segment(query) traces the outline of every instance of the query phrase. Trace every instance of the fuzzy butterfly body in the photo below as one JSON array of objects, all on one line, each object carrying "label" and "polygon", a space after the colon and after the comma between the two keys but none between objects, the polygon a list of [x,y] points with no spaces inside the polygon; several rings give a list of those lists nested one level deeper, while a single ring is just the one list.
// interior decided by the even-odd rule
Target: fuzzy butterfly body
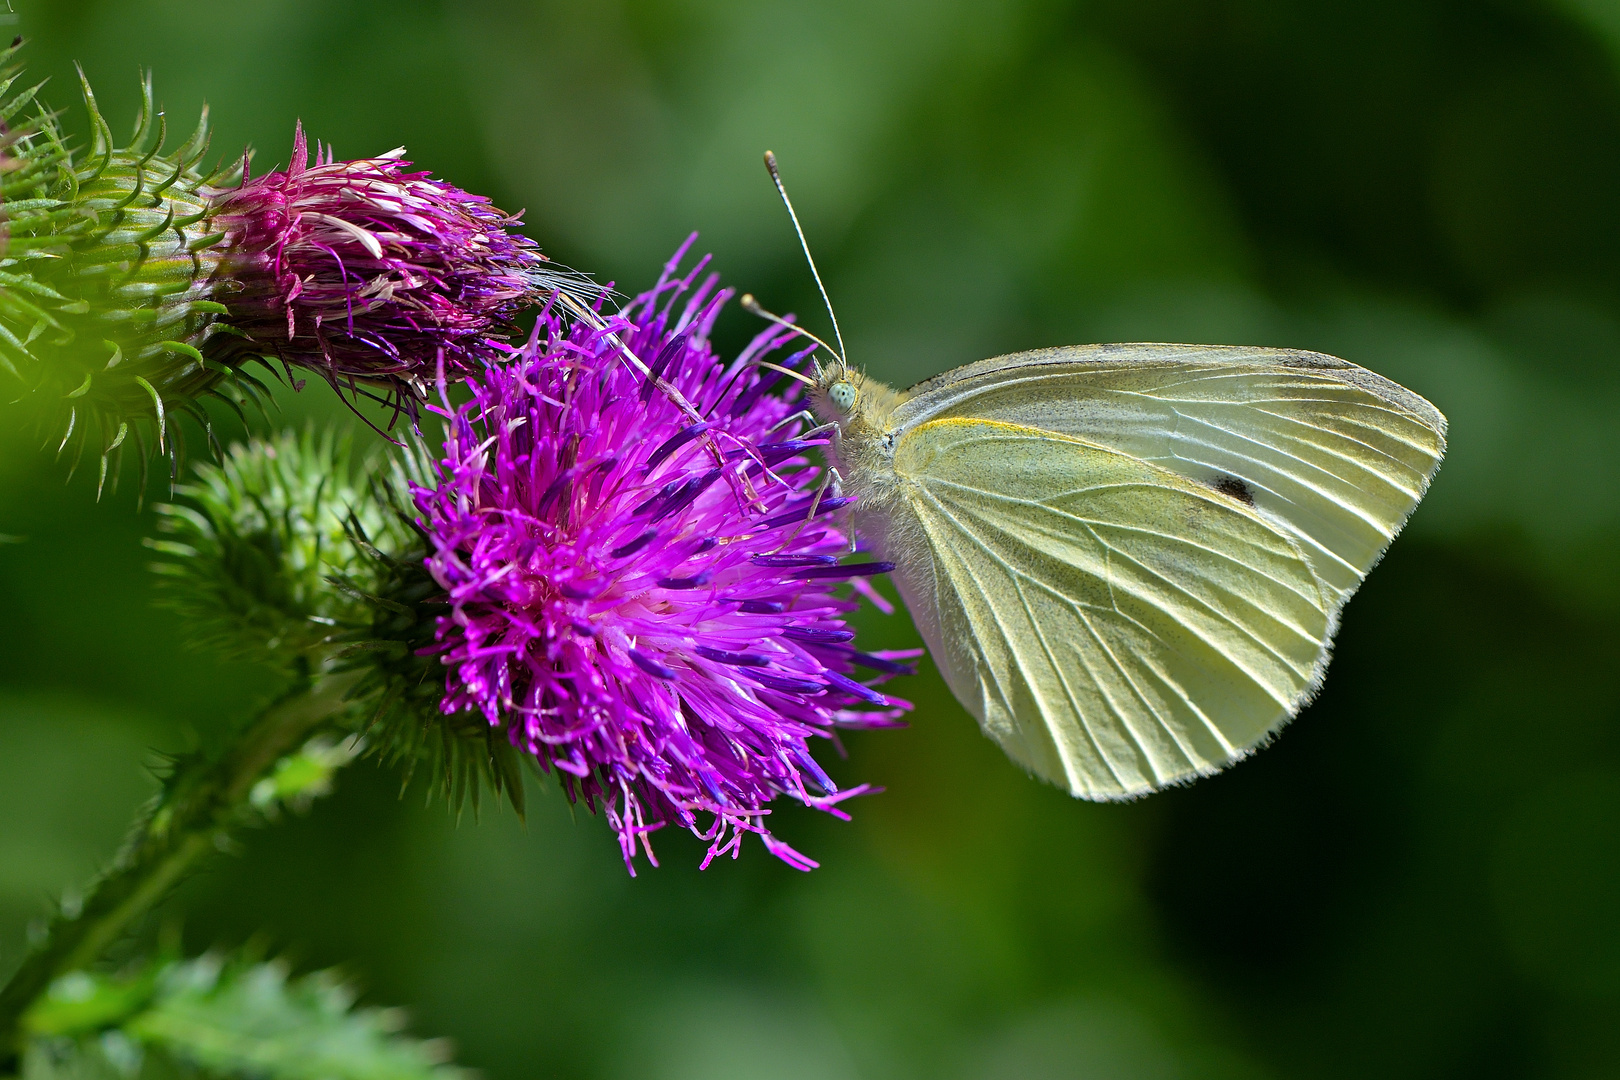
[{"label": "fuzzy butterfly body", "polygon": [[1217,771],[1262,744],[1309,700],[1321,683],[1340,610],[1419,502],[1445,451],[1445,418],[1423,398],[1363,368],[1323,354],[1265,349],[1150,344],[1071,347],[1016,354],[967,365],[899,392],[870,380],[851,380],[842,364],[819,370],[813,397],[820,416],[840,427],[833,453],[849,493],[859,496],[857,525],[894,569],[901,593],[952,692],[1016,761],[1085,799],[1123,799]]}]

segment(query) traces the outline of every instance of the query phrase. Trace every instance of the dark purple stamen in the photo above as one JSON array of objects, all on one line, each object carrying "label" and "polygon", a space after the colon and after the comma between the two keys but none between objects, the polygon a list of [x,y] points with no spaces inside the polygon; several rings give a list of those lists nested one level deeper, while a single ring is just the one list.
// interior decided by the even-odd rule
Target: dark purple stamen
[{"label": "dark purple stamen", "polygon": [[767,687],[784,692],[800,694],[813,693],[824,689],[824,685],[814,680],[784,676],[757,670],[747,670],[749,677]]},{"label": "dark purple stamen", "polygon": [[650,401],[656,389],[656,382],[673,361],[684,352],[690,331],[671,337],[663,346],[654,362],[650,367],[641,392],[641,400],[644,404]]},{"label": "dark purple stamen", "polygon": [[785,568],[812,566],[832,566],[838,563],[840,556],[835,555],[805,554],[760,554],[752,557],[750,561],[755,565],[764,567]]},{"label": "dark purple stamen", "polygon": [[705,646],[699,646],[694,650],[698,655],[710,660],[731,665],[755,667],[767,666],[770,662],[770,658],[762,655],[721,650]]},{"label": "dark purple stamen", "polygon": [[657,582],[659,587],[668,589],[679,590],[699,588],[705,585],[712,579],[713,575],[712,571],[706,571],[694,576],[661,578]]},{"label": "dark purple stamen", "polygon": [[635,648],[629,648],[628,654],[633,663],[644,672],[656,678],[667,680],[674,679],[677,674],[675,670],[660,663]]},{"label": "dark purple stamen", "polygon": [[875,561],[866,563],[819,567],[800,571],[793,576],[801,580],[826,579],[877,575],[891,572],[894,568],[895,563],[883,561]]},{"label": "dark purple stamen", "polygon": [[721,470],[716,468],[696,477],[691,478],[670,496],[666,504],[658,509],[651,517],[655,523],[682,511],[690,504],[721,475]]},{"label": "dark purple stamen", "polygon": [[634,539],[619,547],[612,549],[610,556],[614,558],[623,558],[643,549],[657,537],[658,533],[657,529],[649,528]]},{"label": "dark purple stamen", "polygon": [[565,489],[570,483],[576,474],[576,469],[564,469],[547,488],[536,505],[536,516],[542,518],[546,517],[551,504]]},{"label": "dark purple stamen", "polygon": [[649,456],[644,467],[644,472],[650,472],[680,448],[698,436],[712,429],[716,425],[711,421],[704,421],[684,428],[661,445]]},{"label": "dark purple stamen", "polygon": [[787,626],[782,631],[782,636],[797,641],[816,644],[831,644],[851,641],[855,636],[855,632],[844,629],[827,629],[815,627]]},{"label": "dark purple stamen", "polygon": [[725,456],[727,461],[735,461],[746,457],[756,461],[763,458],[767,464],[774,465],[808,450],[827,446],[827,439],[815,440],[791,440],[760,445],[749,450],[730,450]]},{"label": "dark purple stamen", "polygon": [[[738,396],[730,414],[735,417],[744,415],[749,412],[768,391],[772,390],[789,377],[784,375],[773,379],[762,375]],[[814,353],[818,346],[812,345],[783,360],[779,366],[794,369],[804,359]]]},{"label": "dark purple stamen", "polygon": [[[775,515],[759,523],[756,528],[764,531],[807,520],[810,507],[807,502],[802,507]],[[851,505],[858,501],[857,496],[831,497],[823,498],[816,508],[816,516]]]},{"label": "dark purple stamen", "polygon": [[592,600],[603,594],[608,589],[608,583],[604,581],[595,581],[583,587],[570,582],[559,582],[555,586],[559,594],[569,599],[578,600]]},{"label": "dark purple stamen", "polygon": [[837,791],[837,786],[813,758],[804,750],[796,747],[792,755],[795,762],[803,770],[809,774],[809,778],[822,793],[831,794]]},{"label": "dark purple stamen", "polygon": [[653,512],[662,501],[669,498],[687,482],[677,478],[668,482],[661,487],[659,491],[634,508],[631,512],[631,517],[641,517]]},{"label": "dark purple stamen", "polygon": [[823,673],[823,678],[828,685],[855,695],[868,702],[875,705],[885,705],[889,702],[882,694],[838,672],[829,670]]},{"label": "dark purple stamen", "polygon": [[915,665],[890,660],[873,654],[847,648],[838,650],[858,666],[883,673],[897,675],[908,675],[915,674]]},{"label": "dark purple stamen", "polygon": [[705,769],[699,771],[699,779],[709,796],[718,804],[722,806],[730,805],[730,801],[725,795],[712,771]]}]

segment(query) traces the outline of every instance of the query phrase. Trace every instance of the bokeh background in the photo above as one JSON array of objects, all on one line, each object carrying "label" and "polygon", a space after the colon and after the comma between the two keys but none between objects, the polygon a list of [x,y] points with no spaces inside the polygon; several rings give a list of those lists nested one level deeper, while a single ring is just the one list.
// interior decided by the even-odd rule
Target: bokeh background
[{"label": "bokeh background", "polygon": [[[1225,775],[1129,805],[1085,805],[1023,776],[980,734],[931,673],[911,681],[913,727],[852,737],[837,776],[885,785],[845,824],[785,808],[778,830],[824,866],[801,876],[759,849],[700,874],[695,842],[661,833],[662,868],[628,879],[605,824],[538,790],[525,827],[505,810],[457,820],[370,763],[306,815],[254,832],[161,911],[194,950],[258,937],[307,968],[342,963],[375,1001],[410,1005],[418,1032],[450,1036],[485,1076],[636,1080],[1606,1077],[1620,1075],[1620,59],[1620,3],[1613,0],[915,0],[251,1],[12,0],[31,69],[81,132],[72,62],[83,62],[116,129],[134,115],[137,69],[150,66],[175,129],[210,101],[222,154],[255,144],[261,170],[286,160],[295,118],[350,158],[406,144],[419,164],[527,214],[528,229],[554,257],[635,290],[693,228],[732,282],[824,326],[791,232],[758,161],[775,149],[822,262],[854,359],[898,385],[1000,351],[1101,340],[1225,342],[1320,348],[1379,370],[1429,397],[1451,417],[1452,452],[1414,521],[1350,607],[1324,692],[1273,747]],[[23,542],[0,546],[0,972],[17,961],[30,919],[107,857],[150,783],[152,756],[214,738],[270,688],[261,673],[184,650],[176,618],[156,608],[133,490],[102,500],[0,416],[0,531]],[[321,388],[285,400],[287,423],[347,421]],[[899,647],[914,638],[905,616],[870,617],[869,641]],[[733,312],[721,336],[739,342],[753,327]]]}]

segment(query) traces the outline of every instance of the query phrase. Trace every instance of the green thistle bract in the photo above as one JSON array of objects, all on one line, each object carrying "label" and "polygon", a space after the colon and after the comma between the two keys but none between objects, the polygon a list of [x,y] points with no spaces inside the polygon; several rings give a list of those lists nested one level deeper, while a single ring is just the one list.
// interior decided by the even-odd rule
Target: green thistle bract
[{"label": "green thistle bract", "polygon": [[372,620],[372,608],[359,594],[373,592],[373,562],[352,542],[351,533],[362,533],[390,546],[401,525],[379,505],[370,491],[351,482],[355,472],[349,441],[307,431],[234,445],[219,464],[199,464],[195,480],[176,488],[181,501],[158,506],[164,539],[147,542],[168,558],[153,567],[164,578],[167,603],[186,617],[193,641],[225,653],[290,665],[300,663],[318,664],[339,650],[338,641]]},{"label": "green thistle bract", "polygon": [[357,568],[338,583],[370,612],[370,622],[345,638],[344,663],[363,672],[350,696],[365,701],[370,720],[363,732],[368,750],[402,770],[402,786],[422,776],[429,797],[442,797],[458,814],[469,801],[477,814],[486,789],[499,801],[503,796],[521,818],[526,813],[522,774],[526,761],[503,731],[470,712],[444,715],[438,707],[443,695],[442,667],[432,654],[438,622],[449,610],[443,591],[424,566],[430,545],[417,520],[410,490],[428,484],[435,473],[428,450],[413,438],[390,453],[387,470],[373,470],[372,501],[387,517],[382,530],[373,534],[357,515],[349,524],[349,538],[357,554]]},{"label": "green thistle bract", "polygon": [[203,398],[222,398],[238,411],[247,400],[263,398],[264,387],[237,366],[204,358],[210,337],[233,330],[219,318],[228,310],[214,298],[221,234],[210,230],[211,202],[240,172],[201,169],[208,144],[207,110],[189,140],[165,154],[166,121],[154,106],[150,79],[144,81],[141,113],[129,144],[118,147],[87,83],[80,78],[93,129],[89,151],[75,161],[52,114],[35,104],[39,85],[11,93],[20,72],[10,65],[16,46],[0,55],[0,118],[11,124],[27,109],[33,113],[10,138],[11,167],[0,174],[6,217],[6,248],[0,262],[0,379],[16,384],[0,393],[32,405],[55,449],[78,460],[87,447],[99,456],[102,484],[131,440],[138,448],[143,475],[150,445],[170,454],[177,468],[182,444],[174,413],[189,413],[209,432]]}]

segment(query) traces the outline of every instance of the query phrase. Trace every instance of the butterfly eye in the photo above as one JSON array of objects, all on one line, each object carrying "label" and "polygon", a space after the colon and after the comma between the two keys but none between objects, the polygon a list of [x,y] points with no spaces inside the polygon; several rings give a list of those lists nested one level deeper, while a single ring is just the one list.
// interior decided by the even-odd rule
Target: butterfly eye
[{"label": "butterfly eye", "polygon": [[857,399],[857,390],[849,381],[840,380],[833,383],[828,390],[828,395],[833,405],[841,413],[848,415],[852,413]]}]

